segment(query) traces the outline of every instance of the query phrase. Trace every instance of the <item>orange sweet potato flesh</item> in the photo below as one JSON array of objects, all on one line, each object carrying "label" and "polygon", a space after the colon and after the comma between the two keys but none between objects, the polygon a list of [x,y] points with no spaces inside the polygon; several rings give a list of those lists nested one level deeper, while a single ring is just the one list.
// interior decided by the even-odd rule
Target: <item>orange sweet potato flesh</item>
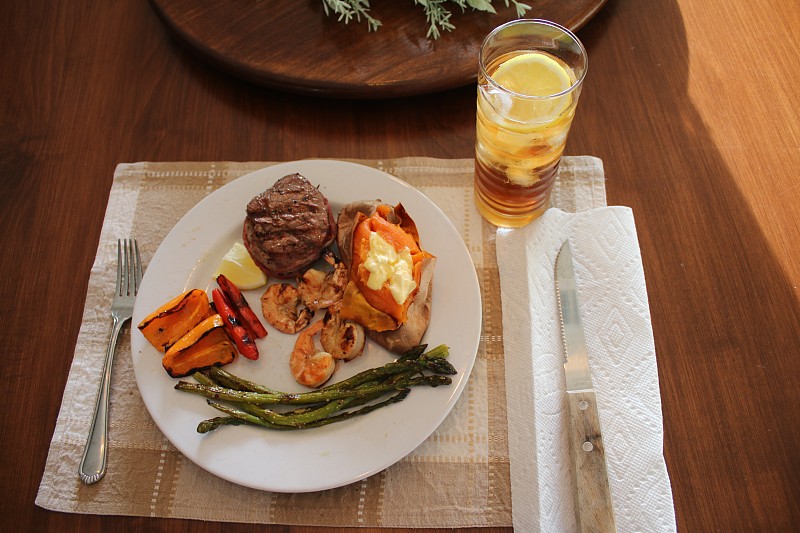
[{"label": "orange sweet potato flesh", "polygon": [[162,306],[148,316],[137,327],[149,342],[159,350],[165,352],[174,344],[186,334],[205,319],[213,315],[214,311],[210,305],[207,294],[203,291],[198,289],[194,289],[180,295]]},{"label": "orange sweet potato flesh", "polygon": [[369,216],[362,211],[355,214],[351,238],[348,243],[352,248],[342,255],[350,262],[350,282],[346,288],[341,313],[343,318],[360,323],[372,331],[379,332],[399,329],[406,321],[409,308],[417,294],[418,288],[403,302],[398,305],[387,286],[374,290],[368,287],[369,272],[362,266],[370,249],[369,239],[370,233],[374,231],[398,251],[408,248],[411,254],[413,267],[412,274],[419,289],[421,281],[423,265],[433,264],[424,260],[434,258],[419,246],[419,236],[416,226],[401,204],[393,207],[386,205],[373,206]]},{"label": "orange sweet potato flesh", "polygon": [[349,281],[345,289],[339,314],[342,319],[356,322],[374,331],[384,331],[396,329],[399,325],[397,320],[392,316],[379,310],[371,305],[366,299],[364,293],[359,290],[357,286],[353,281]]},{"label": "orange sweet potato flesh", "polygon": [[222,366],[233,362],[237,353],[234,345],[225,332],[222,318],[218,315],[212,315],[193,328],[190,332],[185,335],[166,352],[162,360],[162,365],[171,377],[182,377],[193,373],[198,370],[214,366]]},{"label": "orange sweet potato flesh", "polygon": [[[420,250],[413,238],[402,230],[398,225],[392,224],[380,215],[380,211],[376,211],[371,217],[363,219],[356,227],[354,238],[353,257],[354,266],[351,270],[351,278],[362,294],[364,299],[374,308],[392,317],[397,324],[393,327],[384,329],[394,329],[404,322],[406,310],[414,293],[403,303],[398,304],[386,286],[376,290],[370,288],[366,285],[370,275],[369,271],[362,267],[370,250],[369,236],[372,231],[376,232],[389,244],[398,251],[406,248],[410,250],[413,262],[418,263],[420,259]],[[418,269],[414,268],[415,282],[419,283]]]}]

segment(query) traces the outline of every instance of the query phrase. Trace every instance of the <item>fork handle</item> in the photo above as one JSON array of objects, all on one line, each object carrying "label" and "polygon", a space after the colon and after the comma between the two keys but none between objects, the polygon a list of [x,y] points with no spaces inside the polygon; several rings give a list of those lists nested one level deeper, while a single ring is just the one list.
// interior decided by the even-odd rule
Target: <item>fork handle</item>
[{"label": "fork handle", "polygon": [[112,366],[118,338],[124,324],[128,320],[121,320],[114,316],[113,321],[112,334],[108,347],[105,359],[102,377],[96,402],[94,416],[83,454],[79,469],[79,477],[85,484],[92,484],[97,482],[105,475],[107,463],[108,419]]}]

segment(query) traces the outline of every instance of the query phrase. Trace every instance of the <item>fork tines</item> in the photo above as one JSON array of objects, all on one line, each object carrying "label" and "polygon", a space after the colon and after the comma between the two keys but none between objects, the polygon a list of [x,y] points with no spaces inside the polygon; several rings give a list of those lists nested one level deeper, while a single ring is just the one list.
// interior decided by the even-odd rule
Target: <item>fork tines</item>
[{"label": "fork tines", "polygon": [[117,274],[117,279],[116,294],[123,297],[136,295],[140,285],[143,273],[141,260],[137,242],[135,238],[118,239]]}]

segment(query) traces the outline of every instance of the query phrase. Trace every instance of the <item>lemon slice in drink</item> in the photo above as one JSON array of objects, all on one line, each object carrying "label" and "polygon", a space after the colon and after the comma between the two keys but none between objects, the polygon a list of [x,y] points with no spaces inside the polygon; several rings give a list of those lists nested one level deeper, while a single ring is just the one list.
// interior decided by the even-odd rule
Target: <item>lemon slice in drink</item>
[{"label": "lemon slice in drink", "polygon": [[214,274],[215,279],[218,275],[222,274],[241,290],[248,290],[257,288],[266,284],[267,279],[266,275],[254,262],[244,245],[237,241],[222,259]]},{"label": "lemon slice in drink", "polygon": [[571,87],[575,78],[570,68],[559,60],[544,52],[527,52],[515,56],[504,62],[491,74],[491,78],[503,87],[517,94],[536,98],[514,98],[508,113],[508,118],[522,122],[548,123],[556,119],[571,103],[571,95],[546,98],[566,91]]}]

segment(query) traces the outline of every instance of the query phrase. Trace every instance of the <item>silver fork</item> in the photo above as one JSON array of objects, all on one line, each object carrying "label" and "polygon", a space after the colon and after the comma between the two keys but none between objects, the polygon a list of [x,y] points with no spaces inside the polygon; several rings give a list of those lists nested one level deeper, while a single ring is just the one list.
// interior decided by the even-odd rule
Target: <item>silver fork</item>
[{"label": "silver fork", "polygon": [[117,271],[116,288],[111,308],[111,314],[113,322],[112,333],[107,351],[93,419],[79,468],[79,478],[86,484],[96,483],[105,475],[107,463],[108,423],[108,416],[112,365],[118,338],[124,324],[131,319],[135,300],[143,274],[138,245],[135,239],[118,240]]}]

